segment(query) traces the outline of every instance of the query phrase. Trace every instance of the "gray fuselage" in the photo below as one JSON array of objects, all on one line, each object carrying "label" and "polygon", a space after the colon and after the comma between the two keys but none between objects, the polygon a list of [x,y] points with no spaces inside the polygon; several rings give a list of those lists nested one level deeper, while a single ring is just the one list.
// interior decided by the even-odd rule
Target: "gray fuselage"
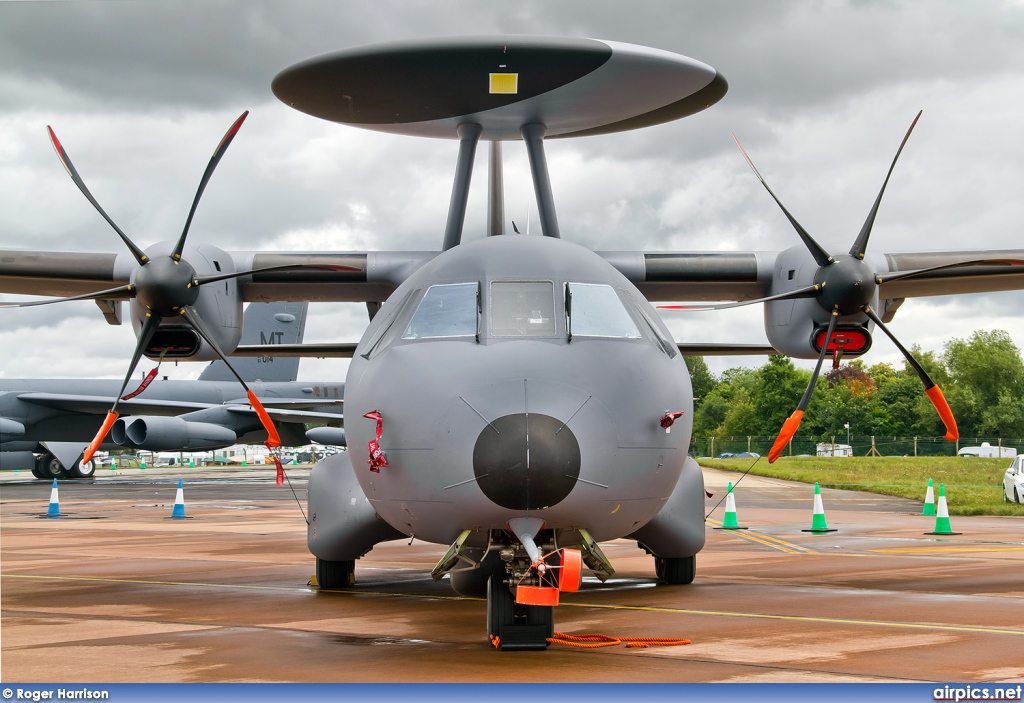
[{"label": "gray fuselage", "polygon": [[[655,310],[627,279],[598,255],[578,245],[548,237],[506,235],[465,243],[434,258],[401,285],[376,316],[356,350],[346,382],[347,427],[351,460],[362,489],[379,515],[399,531],[435,543],[450,543],[464,529],[503,529],[510,518],[541,517],[549,529],[585,528],[599,541],[629,535],[652,518],[670,497],[682,469],[691,434],[692,394],[687,368]],[[382,447],[389,465],[371,473],[366,446],[375,437],[376,421],[361,416],[375,409],[383,416]],[[667,411],[685,412],[668,433],[658,422]],[[571,317],[566,316],[567,283],[571,294]]]}]

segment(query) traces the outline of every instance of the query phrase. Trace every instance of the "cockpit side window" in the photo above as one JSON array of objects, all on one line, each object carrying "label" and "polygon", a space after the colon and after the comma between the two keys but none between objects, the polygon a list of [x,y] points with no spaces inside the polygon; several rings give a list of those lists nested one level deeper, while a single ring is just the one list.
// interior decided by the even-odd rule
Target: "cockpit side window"
[{"label": "cockpit side window", "polygon": [[412,317],[402,337],[406,340],[459,337],[476,337],[478,329],[478,303],[479,283],[467,283],[434,285],[429,288]]},{"label": "cockpit side window", "polygon": [[404,317],[404,313],[408,310],[410,302],[415,298],[422,289],[417,289],[407,294],[396,306],[393,314],[380,325],[372,340],[368,345],[365,352],[360,355],[367,360],[381,351],[389,345],[396,335],[394,333],[396,323],[399,319]]},{"label": "cockpit side window", "polygon": [[622,296],[627,302],[636,319],[638,319],[641,325],[656,343],[671,359],[679,354],[678,346],[671,340],[666,338],[655,323],[643,308],[627,293]]},{"label": "cockpit side window", "polygon": [[573,337],[580,336],[627,339],[641,339],[640,332],[613,288],[603,284],[566,283],[566,325],[570,341]]},{"label": "cockpit side window", "polygon": [[550,337],[555,335],[554,294],[554,284],[550,281],[491,281],[490,286],[489,304],[490,332],[493,337]]}]

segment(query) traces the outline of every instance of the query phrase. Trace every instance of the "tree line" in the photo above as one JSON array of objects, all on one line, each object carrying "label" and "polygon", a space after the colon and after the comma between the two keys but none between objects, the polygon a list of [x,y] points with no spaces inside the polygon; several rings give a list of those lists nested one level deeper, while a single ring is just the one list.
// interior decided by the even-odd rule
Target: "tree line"
[{"label": "tree line", "polygon": [[[938,437],[945,434],[944,425],[923,391],[920,379],[908,363],[899,368],[885,362],[867,366],[859,359],[821,373],[798,434],[802,438],[827,441],[833,437],[846,439],[848,422],[853,435],[888,437]],[[961,437],[1001,438],[1018,443],[1024,441],[1024,358],[1006,331],[978,331],[968,339],[950,339],[940,353],[923,351],[916,344],[911,351],[942,391],[956,418]],[[777,435],[785,419],[793,412],[810,380],[811,372],[797,368],[787,356],[772,356],[760,368],[730,368],[718,376],[711,373],[702,357],[687,357],[695,398],[693,434],[694,442],[711,437]]]}]

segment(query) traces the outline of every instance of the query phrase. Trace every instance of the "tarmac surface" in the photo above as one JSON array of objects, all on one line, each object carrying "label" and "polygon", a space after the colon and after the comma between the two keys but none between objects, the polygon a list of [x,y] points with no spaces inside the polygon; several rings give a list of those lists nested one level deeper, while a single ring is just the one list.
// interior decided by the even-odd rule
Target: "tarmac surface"
[{"label": "tarmac surface", "polygon": [[[291,489],[274,485],[272,469],[164,469],[101,471],[93,482],[60,482],[60,520],[45,519],[51,484],[7,471],[0,474],[0,678],[6,682],[436,681],[673,682],[702,681],[759,682],[964,681],[1020,683],[1024,677],[1024,517],[953,517],[952,525],[962,536],[925,536],[935,525],[916,502],[863,493],[822,489],[827,521],[837,532],[810,535],[813,489],[808,485],[748,476],[735,489],[741,531],[718,531],[724,503],[712,513],[693,585],[668,587],[655,580],[652,558],[625,539],[601,545],[618,572],[604,585],[591,577],[556,610],[556,631],[690,639],[692,644],[676,647],[577,649],[554,644],[545,652],[497,652],[485,640],[485,601],[463,598],[428,576],[445,547],[404,541],[381,544],[356,564],[357,585],[348,591],[320,591],[308,585],[315,566],[306,548],[304,518]],[[705,469],[709,512],[738,474]],[[184,477],[187,520],[170,520],[178,476]],[[308,468],[288,471],[303,510]]]}]

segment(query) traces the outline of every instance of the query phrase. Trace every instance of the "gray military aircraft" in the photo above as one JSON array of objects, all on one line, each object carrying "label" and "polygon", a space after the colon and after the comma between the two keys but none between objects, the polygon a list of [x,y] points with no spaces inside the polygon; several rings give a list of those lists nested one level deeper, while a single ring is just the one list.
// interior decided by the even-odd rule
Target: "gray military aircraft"
[{"label": "gray military aircraft", "polygon": [[[95,473],[95,463],[79,461],[119,388],[116,380],[41,379],[0,379],[0,470],[28,469],[38,478],[88,478]],[[121,403],[134,414],[118,419],[102,449],[144,449],[153,451],[200,450],[218,449],[237,443],[262,443],[267,435],[246,401],[238,401],[238,384],[220,359],[209,364],[195,381],[153,377],[144,391]],[[296,382],[299,358],[255,355],[262,347],[284,348],[302,342],[308,303],[254,303],[245,308],[242,344],[252,346],[247,357],[233,361],[237,371],[274,410],[274,415],[282,422],[283,442],[291,446],[311,442],[302,422],[340,424],[344,382]],[[312,436],[325,443],[344,445],[344,430],[327,426],[311,429]],[[107,315],[119,312],[119,306],[105,309]]]},{"label": "gray military aircraft", "polygon": [[[669,585],[691,583],[704,539],[704,491],[700,468],[688,454],[693,393],[681,352],[751,351],[675,343],[650,300],[765,302],[765,328],[772,349],[802,358],[863,354],[905,297],[1024,288],[1024,250],[867,255],[866,249],[881,192],[849,254],[831,256],[787,213],[803,243],[781,252],[594,252],[561,238],[544,152],[545,139],[612,133],[676,120],[709,107],[726,95],[726,80],[706,64],[665,51],[607,41],[510,36],[439,39],[353,48],[311,59],[280,72],[271,88],[284,103],[317,117],[367,129],[459,140],[456,173],[440,252],[226,252],[209,246],[185,247],[185,236],[143,251],[118,229],[132,255],[74,254],[39,251],[0,251],[0,292],[128,300],[139,339],[130,370],[142,353],[196,358],[233,349],[238,338],[224,311],[246,299],[366,301],[376,313],[360,342],[310,351],[352,357],[346,383],[349,445],[368,448],[317,463],[310,476],[308,542],[321,588],[347,587],[354,582],[354,563],[378,542],[410,536],[450,547],[432,572],[462,594],[487,595],[488,639],[500,649],[541,649],[548,643],[559,594],[578,589],[583,565],[603,580],[614,572],[598,543],[615,538],[632,539],[654,556],[657,576]],[[522,139],[527,147],[543,236],[504,234],[500,142]],[[461,242],[475,150],[480,140],[490,141],[487,237]],[[62,163],[107,221],[57,141],[52,137]],[[239,125],[237,121],[217,148],[199,192]],[[953,421],[939,392],[928,392],[948,425]]]}]

